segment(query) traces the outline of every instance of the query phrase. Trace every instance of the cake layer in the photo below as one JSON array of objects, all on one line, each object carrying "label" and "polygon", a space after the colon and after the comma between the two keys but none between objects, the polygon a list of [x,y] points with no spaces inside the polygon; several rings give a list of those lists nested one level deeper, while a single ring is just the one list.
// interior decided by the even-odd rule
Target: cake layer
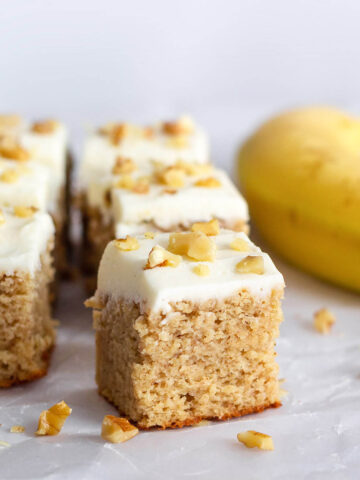
[{"label": "cake layer", "polygon": [[0,273],[7,275],[13,275],[20,272],[27,273],[32,277],[40,267],[40,259],[54,233],[54,225],[51,218],[47,213],[35,212],[29,207],[17,207],[14,212],[12,209],[3,209],[0,214]]},{"label": "cake layer", "polygon": [[[219,235],[208,237],[199,235],[202,243],[206,242],[206,247],[211,249],[212,261],[197,261],[184,254],[173,260],[178,263],[173,267],[160,265],[153,268],[148,268],[149,254],[157,246],[167,250],[171,241],[172,233],[155,234],[155,238],[149,238],[147,234],[136,237],[133,250],[126,251],[117,239],[109,243],[105,251],[99,267],[97,296],[108,295],[141,305],[143,312],[148,310],[166,312],[170,311],[174,302],[182,301],[203,302],[222,299],[245,289],[252,295],[259,297],[267,297],[273,289],[282,289],[284,285],[283,278],[268,255],[264,253],[250,241],[244,233],[238,233],[222,230]],[[246,273],[245,269],[239,269],[238,264],[252,257],[261,257],[262,273]],[[206,266],[206,276],[198,275],[193,268],[200,265]],[[185,239],[187,233],[177,234]]]}]

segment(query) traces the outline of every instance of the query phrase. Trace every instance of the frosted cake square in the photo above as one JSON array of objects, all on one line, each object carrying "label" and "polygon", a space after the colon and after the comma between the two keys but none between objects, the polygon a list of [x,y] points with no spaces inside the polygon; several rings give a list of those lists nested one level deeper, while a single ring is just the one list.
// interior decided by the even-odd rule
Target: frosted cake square
[{"label": "frosted cake square", "polygon": [[4,209],[0,211],[0,387],[6,387],[16,383],[32,380],[46,374],[50,355],[55,339],[55,329],[51,314],[49,289],[54,276],[52,252],[54,240],[54,226],[51,218],[47,213],[35,212],[33,208],[17,206],[13,209]]},{"label": "frosted cake square", "polygon": [[208,225],[197,224],[192,232],[146,234],[110,242],[105,251],[99,267],[98,286],[95,296],[87,301],[87,306],[93,307],[94,327],[96,331],[96,379],[100,393],[118,408],[121,413],[142,428],[159,427],[179,427],[196,423],[203,419],[225,419],[280,406],[278,371],[274,347],[282,319],[281,302],[284,285],[283,278],[269,257],[253,244],[245,234],[223,230],[217,235],[208,236]]}]

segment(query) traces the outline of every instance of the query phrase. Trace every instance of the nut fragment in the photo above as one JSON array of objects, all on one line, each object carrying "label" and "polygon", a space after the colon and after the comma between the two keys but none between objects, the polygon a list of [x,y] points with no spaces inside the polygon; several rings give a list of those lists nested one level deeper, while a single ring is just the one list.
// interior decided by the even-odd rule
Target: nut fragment
[{"label": "nut fragment", "polygon": [[214,177],[208,177],[206,178],[197,180],[195,183],[195,186],[201,187],[212,188],[217,188],[221,186],[221,182],[217,179]]},{"label": "nut fragment", "polygon": [[29,152],[25,149],[12,138],[6,137],[1,140],[0,145],[0,156],[8,159],[20,161],[27,161],[30,157]]},{"label": "nut fragment", "polygon": [[256,431],[250,430],[249,431],[238,433],[237,436],[238,441],[244,444],[247,448],[252,448],[256,447],[262,450],[274,450],[274,446],[272,437],[268,435]]},{"label": "nut fragment", "polygon": [[132,188],[132,192],[139,194],[147,194],[149,191],[150,190],[149,179],[148,177],[141,177],[137,179],[133,187]]},{"label": "nut fragment", "polygon": [[135,183],[135,182],[131,175],[127,174],[124,174],[119,178],[115,184],[115,187],[118,188],[128,189],[130,190],[134,187]]},{"label": "nut fragment", "polygon": [[231,249],[242,252],[246,252],[249,251],[249,243],[245,240],[241,238],[235,238],[230,244]]},{"label": "nut fragment", "polygon": [[168,247],[171,252],[182,255],[187,255],[191,258],[198,261],[213,261],[216,254],[216,246],[215,242],[204,234],[205,233],[198,231],[200,232],[180,233],[174,233],[169,236],[169,245]]},{"label": "nut fragment", "polygon": [[210,273],[210,269],[208,265],[204,264],[198,264],[193,268],[193,272],[199,276],[203,276],[201,277],[208,276]]},{"label": "nut fragment", "polygon": [[91,308],[100,310],[104,308],[104,305],[99,297],[93,296],[86,300],[85,300],[84,304],[87,308]]},{"label": "nut fragment", "polygon": [[219,223],[217,219],[214,219],[208,222],[201,222],[195,223],[191,226],[191,230],[194,232],[200,231],[209,236],[214,236],[219,234],[220,230],[220,228]]},{"label": "nut fragment", "polygon": [[260,256],[248,256],[236,264],[236,272],[244,274],[249,273],[261,275],[264,274],[264,262],[262,257]]},{"label": "nut fragment", "polygon": [[110,130],[108,134],[110,142],[114,145],[118,145],[125,137],[129,135],[129,127],[130,126],[125,123],[121,123],[123,124],[114,124]]},{"label": "nut fragment", "polygon": [[144,269],[151,269],[157,267],[176,267],[180,264],[181,260],[181,256],[172,253],[160,246],[156,244],[152,249],[149,254],[147,263]]},{"label": "nut fragment", "polygon": [[10,432],[13,433],[23,433],[25,431],[25,427],[21,425],[14,425],[10,428]]},{"label": "nut fragment", "polygon": [[21,218],[29,218],[33,216],[37,211],[38,209],[32,206],[29,207],[25,206],[15,206],[14,209],[14,215]]},{"label": "nut fragment", "polygon": [[186,116],[181,116],[177,121],[163,122],[162,129],[165,134],[172,135],[186,135],[192,133],[194,129],[194,123],[191,118]]},{"label": "nut fragment", "polygon": [[156,177],[159,183],[171,187],[176,188],[181,188],[184,184],[184,178],[185,174],[183,170],[179,168],[174,166],[164,168],[157,173]]},{"label": "nut fragment", "polygon": [[71,414],[72,410],[63,400],[53,406],[49,409],[43,411],[40,415],[38,426],[38,430],[36,431],[36,435],[57,435],[61,430],[64,424],[67,417]]},{"label": "nut fragment", "polygon": [[195,176],[208,174],[213,168],[214,167],[210,164],[199,164],[191,163],[180,160],[175,163],[175,167],[179,168],[183,170],[184,170],[185,174],[189,176]]},{"label": "nut fragment", "polygon": [[154,239],[156,234],[154,233],[156,232],[152,232],[148,231],[150,232],[145,232],[144,235],[145,238],[148,239]]},{"label": "nut fragment", "polygon": [[18,181],[19,177],[19,173],[17,170],[13,169],[8,169],[4,171],[3,171],[0,177],[0,180],[5,183],[14,183]]},{"label": "nut fragment", "polygon": [[140,246],[138,240],[134,237],[128,236],[125,238],[116,239],[114,242],[116,248],[121,251],[133,251],[139,249]]},{"label": "nut fragment", "polygon": [[119,156],[115,159],[115,164],[112,169],[112,173],[116,175],[123,174],[128,174],[134,172],[137,168],[137,167],[134,161],[130,158],[126,158]]},{"label": "nut fragment", "polygon": [[335,316],[334,316],[328,309],[324,308],[314,313],[314,328],[322,334],[328,334],[336,320]]},{"label": "nut fragment", "polygon": [[103,420],[102,425],[102,430],[101,435],[104,440],[113,443],[120,443],[129,440],[139,433],[139,430],[128,421],[127,419],[113,416],[114,415],[106,415]]},{"label": "nut fragment", "polygon": [[58,122],[54,120],[45,120],[43,121],[35,122],[32,126],[31,130],[35,133],[42,134],[49,134],[54,132],[58,126]]}]

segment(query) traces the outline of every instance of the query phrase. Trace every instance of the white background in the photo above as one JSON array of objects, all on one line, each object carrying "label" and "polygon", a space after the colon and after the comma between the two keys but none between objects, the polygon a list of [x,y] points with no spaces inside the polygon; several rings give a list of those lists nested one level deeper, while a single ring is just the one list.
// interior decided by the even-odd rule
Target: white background
[{"label": "white background", "polygon": [[[78,152],[84,126],[113,119],[148,120],[190,112],[210,131],[215,162],[231,169],[235,149],[244,136],[263,119],[276,111],[296,105],[326,103],[360,112],[360,2],[345,0],[209,1],[176,1],[0,0],[0,111],[18,112],[30,116],[53,116],[68,122]],[[275,260],[288,282],[284,306],[285,320],[278,345],[281,374],[286,380],[284,387],[289,393],[280,409],[210,426],[162,432],[145,432],[123,445],[104,444],[99,434],[102,417],[116,411],[97,394],[94,379],[94,356],[90,314],[81,306],[84,298],[80,285],[63,289],[57,314],[62,323],[49,375],[40,381],[0,392],[0,439],[11,444],[10,448],[0,448],[0,479],[145,479],[149,480],[197,478],[201,479],[352,480],[359,477],[360,463],[360,297],[323,284]],[[38,415],[44,409],[64,398],[74,410],[59,437],[33,438]],[[236,442],[236,432],[254,429],[273,435],[275,452],[248,450]],[[312,329],[312,313],[325,305],[338,316],[332,335],[324,338]],[[25,434],[10,434],[9,429],[15,423],[26,425]]]}]

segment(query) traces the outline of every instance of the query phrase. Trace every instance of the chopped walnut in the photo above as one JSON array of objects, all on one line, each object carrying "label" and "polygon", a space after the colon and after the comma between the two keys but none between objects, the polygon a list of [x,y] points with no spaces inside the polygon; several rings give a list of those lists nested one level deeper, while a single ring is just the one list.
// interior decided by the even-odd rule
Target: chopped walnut
[{"label": "chopped walnut", "polygon": [[137,167],[134,161],[130,158],[126,158],[119,156],[115,159],[115,164],[112,169],[112,173],[116,175],[123,174],[128,174],[134,172],[137,168]]},{"label": "chopped walnut", "polygon": [[1,175],[0,176],[0,180],[5,183],[13,183],[17,182],[20,176],[18,171],[14,169],[9,169],[4,171],[3,171]]},{"label": "chopped walnut", "polygon": [[103,420],[102,425],[102,430],[101,435],[104,440],[113,443],[120,443],[129,440],[139,433],[139,430],[128,421],[127,419],[113,416],[114,415],[106,415]]},{"label": "chopped walnut", "polygon": [[162,194],[173,195],[177,193],[178,191],[177,189],[173,188],[165,188],[162,190]]},{"label": "chopped walnut", "polygon": [[145,238],[148,239],[154,239],[156,235],[155,232],[152,232],[148,231],[150,232],[145,232],[144,235]]},{"label": "chopped walnut", "polygon": [[208,177],[206,178],[197,180],[195,183],[195,186],[200,187],[213,188],[217,188],[221,186],[221,182],[217,179],[214,177]]},{"label": "chopped walnut", "polygon": [[57,435],[61,430],[68,416],[71,414],[72,410],[63,400],[53,406],[49,409],[43,411],[40,415],[38,426],[36,433],[36,435]]},{"label": "chopped walnut", "polygon": [[216,244],[208,237],[204,233],[199,231],[200,232],[180,233],[174,233],[169,236],[169,250],[175,254],[186,255],[195,260],[200,261],[213,261],[216,254]]},{"label": "chopped walnut", "polygon": [[132,188],[132,192],[139,194],[146,194],[148,193],[150,189],[149,178],[147,177],[141,177],[137,179],[133,187]]},{"label": "chopped walnut", "polygon": [[58,126],[58,122],[54,120],[46,120],[44,121],[36,122],[32,125],[31,130],[36,133],[41,134],[49,134],[54,132]]},{"label": "chopped walnut", "polygon": [[180,117],[177,121],[169,122],[164,122],[162,128],[162,129],[165,134],[172,135],[187,135],[193,132],[194,128],[194,124],[191,118],[190,118],[186,116],[182,116],[184,117]]},{"label": "chopped walnut", "polygon": [[244,444],[247,448],[252,448],[256,447],[262,450],[274,450],[274,446],[273,441],[271,436],[258,432],[251,430],[248,431],[240,433],[238,433],[237,436],[238,441]]},{"label": "chopped walnut", "polygon": [[104,308],[104,304],[102,302],[98,297],[94,296],[93,296],[86,300],[85,299],[84,305],[88,308],[98,309],[100,310]]},{"label": "chopped walnut", "polygon": [[29,152],[16,142],[13,138],[6,137],[1,140],[0,145],[0,156],[11,160],[24,161],[29,160],[30,156]]},{"label": "chopped walnut", "polygon": [[149,127],[144,127],[142,133],[143,131],[143,137],[147,139],[152,139],[154,136],[154,130],[153,128],[148,126]]},{"label": "chopped walnut", "polygon": [[114,124],[110,130],[108,134],[110,142],[114,145],[118,145],[125,137],[129,135],[129,125],[128,125],[124,123],[122,124]]},{"label": "chopped walnut", "polygon": [[328,309],[324,308],[314,313],[314,326],[316,330],[322,334],[328,334],[336,320],[335,316],[334,316]]},{"label": "chopped walnut", "polygon": [[159,183],[174,188],[181,188],[184,184],[184,178],[185,174],[183,170],[179,168],[174,166],[170,166],[163,169],[158,172],[156,176]]},{"label": "chopped walnut", "polygon": [[208,222],[201,222],[195,223],[191,226],[191,230],[194,232],[200,231],[209,236],[215,236],[219,234],[220,230],[220,228],[219,223],[217,219],[214,219]]},{"label": "chopped walnut", "polygon": [[138,240],[134,237],[128,236],[127,235],[125,239],[118,239],[114,240],[115,246],[118,250],[123,251],[133,251],[139,249],[140,246]]},{"label": "chopped walnut", "polygon": [[208,265],[204,264],[198,264],[193,268],[193,272],[199,276],[203,276],[201,277],[208,276],[210,273],[210,269]]},{"label": "chopped walnut", "polygon": [[242,273],[244,274],[249,273],[261,275],[264,274],[264,262],[262,257],[260,256],[247,256],[236,265],[236,270],[238,273]]},{"label": "chopped walnut", "polygon": [[38,210],[38,209],[32,206],[26,207],[28,206],[15,206],[14,209],[14,215],[21,218],[29,218],[33,216]]},{"label": "chopped walnut", "polygon": [[144,269],[151,269],[157,267],[176,267],[180,264],[181,260],[181,256],[172,253],[160,246],[156,244],[152,249],[149,254],[147,263]]},{"label": "chopped walnut", "polygon": [[129,189],[130,190],[134,187],[135,183],[135,182],[132,176],[128,174],[124,174],[118,179],[114,186],[117,188]]},{"label": "chopped walnut", "polygon": [[249,243],[245,240],[241,238],[235,238],[230,244],[230,248],[234,250],[242,252],[246,252],[249,251],[249,247],[250,247]]},{"label": "chopped walnut", "polygon": [[23,433],[25,431],[25,427],[21,425],[14,425],[10,428],[10,432],[13,433]]},{"label": "chopped walnut", "polygon": [[185,173],[186,175],[191,176],[197,176],[204,175],[210,173],[213,168],[214,167],[210,164],[199,164],[191,163],[180,160],[175,163],[175,167],[182,169]]}]

